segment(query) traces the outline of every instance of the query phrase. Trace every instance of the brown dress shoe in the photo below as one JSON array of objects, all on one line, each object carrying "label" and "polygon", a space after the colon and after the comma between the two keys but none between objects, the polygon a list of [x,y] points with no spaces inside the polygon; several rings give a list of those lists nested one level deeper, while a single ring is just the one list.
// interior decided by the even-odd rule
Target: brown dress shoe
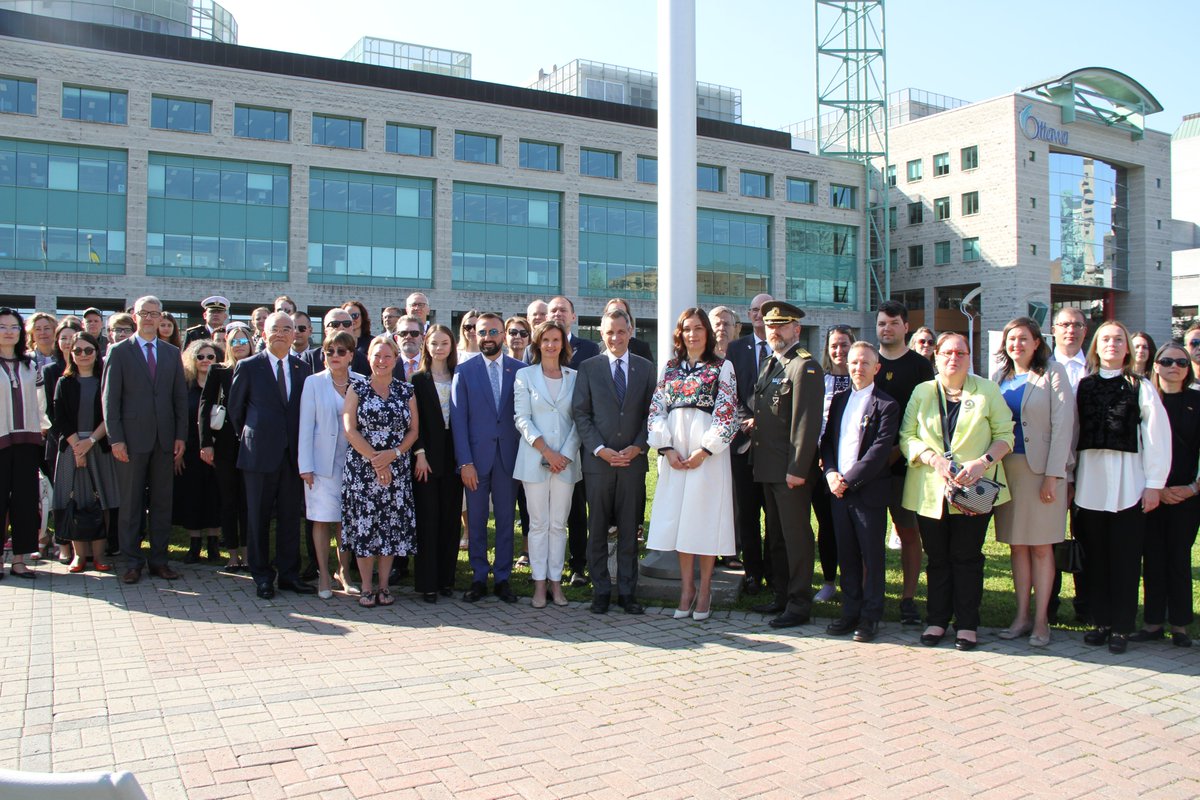
[{"label": "brown dress shoe", "polygon": [[139,582],[141,578],[141,569],[137,568],[132,568],[125,572],[122,578],[123,583],[128,584],[135,584]]},{"label": "brown dress shoe", "polygon": [[174,572],[169,566],[164,565],[156,567],[150,567],[150,574],[155,577],[167,580],[173,580],[179,578],[181,574]]}]

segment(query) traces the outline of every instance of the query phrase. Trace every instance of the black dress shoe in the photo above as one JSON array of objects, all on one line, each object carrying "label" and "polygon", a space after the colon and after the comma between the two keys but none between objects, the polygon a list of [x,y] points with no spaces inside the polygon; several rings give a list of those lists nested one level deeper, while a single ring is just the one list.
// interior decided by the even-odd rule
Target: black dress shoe
[{"label": "black dress shoe", "polygon": [[1173,645],[1177,647],[1182,647],[1186,648],[1192,646],[1192,640],[1188,634],[1184,632],[1172,632],[1171,636]]},{"label": "black dress shoe", "polygon": [[314,581],[319,577],[317,567],[314,565],[309,565],[299,576],[302,581]]},{"label": "black dress shoe", "polygon": [[1126,652],[1129,639],[1127,635],[1113,632],[1110,636],[1108,642],[1108,649],[1111,654],[1122,654]]},{"label": "black dress shoe", "polygon": [[1165,639],[1165,633],[1164,629],[1160,628],[1152,631],[1144,629],[1140,629],[1131,634],[1127,637],[1128,641],[1137,642],[1153,641]]},{"label": "black dress shoe", "polygon": [[941,634],[922,634],[920,637],[920,642],[923,646],[930,647],[935,647],[939,645],[945,636],[945,632]]},{"label": "black dress shoe", "polygon": [[503,602],[511,604],[517,602],[517,597],[511,588],[507,580],[497,581],[494,587],[494,594]]},{"label": "black dress shoe", "polygon": [[275,588],[270,584],[258,584],[256,591],[257,597],[261,599],[272,599],[275,595]]},{"label": "black dress shoe", "polygon": [[786,610],[786,604],[777,600],[771,602],[753,606],[751,610],[757,613],[764,614],[780,614]]},{"label": "black dress shoe", "polygon": [[442,597],[446,597],[448,598],[453,596],[454,590],[453,586],[446,586],[441,588],[438,592]]},{"label": "black dress shoe", "polygon": [[467,602],[474,603],[481,599],[487,593],[486,585],[478,581],[474,581],[468,590],[463,594],[463,600]]},{"label": "black dress shoe", "polygon": [[305,595],[311,594],[315,594],[317,591],[316,587],[302,580],[290,581],[281,581],[278,582],[278,589]]},{"label": "black dress shoe", "polygon": [[956,649],[963,652],[970,651],[976,648],[978,643],[977,640],[973,640],[960,637],[956,638],[955,645]]},{"label": "black dress shoe", "polygon": [[427,592],[423,594],[423,600],[427,603],[436,604],[438,599],[438,594],[435,592]]},{"label": "black dress shoe", "polygon": [[912,598],[902,598],[900,605],[900,620],[902,625],[911,625],[913,626],[921,624],[921,618],[914,599]]},{"label": "black dress shoe", "polygon": [[810,616],[792,612],[785,611],[768,622],[772,628],[787,628],[800,626],[808,624],[810,620]]},{"label": "black dress shoe", "polygon": [[826,626],[826,633],[835,636],[842,636],[854,632],[859,621],[855,618],[840,618]]},{"label": "black dress shoe", "polygon": [[610,606],[611,598],[606,595],[599,595],[594,597],[589,609],[591,613],[598,614],[607,614]]},{"label": "black dress shoe", "polygon": [[742,579],[741,586],[741,590],[746,594],[752,596],[757,595],[762,591],[761,582],[757,577],[747,575]]},{"label": "black dress shoe", "polygon": [[1107,627],[1100,627],[1092,630],[1085,634],[1083,638],[1084,643],[1093,646],[1099,646],[1108,642],[1111,633],[1111,629]]},{"label": "black dress shoe", "polygon": [[872,620],[866,620],[861,622],[854,632],[853,639],[856,642],[864,643],[873,641],[877,634],[879,625],[878,621]]},{"label": "black dress shoe", "polygon": [[624,610],[626,614],[633,615],[639,615],[644,614],[644,607],[632,596],[626,595],[618,596],[618,605]]}]

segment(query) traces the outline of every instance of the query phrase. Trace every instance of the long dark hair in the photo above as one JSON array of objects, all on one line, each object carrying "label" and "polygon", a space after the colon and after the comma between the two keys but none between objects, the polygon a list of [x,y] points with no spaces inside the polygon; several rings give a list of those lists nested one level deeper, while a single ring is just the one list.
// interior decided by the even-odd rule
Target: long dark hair
[{"label": "long dark hair", "polygon": [[679,363],[686,361],[688,354],[682,335],[684,323],[690,318],[695,317],[699,319],[706,334],[705,344],[700,361],[707,363],[714,363],[719,360],[715,353],[715,335],[707,315],[704,310],[698,307],[691,307],[684,310],[677,319],[673,336],[674,358]]},{"label": "long dark hair", "polygon": [[17,361],[22,363],[31,362],[28,352],[27,334],[25,328],[25,322],[20,313],[11,307],[4,306],[0,308],[0,316],[10,316],[14,317],[20,330],[14,348],[14,356]]},{"label": "long dark hair", "polygon": [[[66,317],[55,327],[55,351],[60,362],[65,366],[69,361],[68,354],[61,349],[58,343],[59,337],[62,331],[69,329],[79,333],[85,330],[82,324],[73,317]],[[16,315],[16,312],[9,309],[0,309],[0,315],[7,310]]]},{"label": "long dark hair", "polygon": [[[98,338],[85,331],[76,334],[75,341],[83,341],[95,348],[95,362],[93,368],[93,377],[101,377],[103,370],[103,359]],[[67,352],[67,358],[66,365],[62,375],[65,377],[77,377],[79,374],[73,353]]]},{"label": "long dark hair", "polygon": [[994,361],[1000,366],[995,376],[998,383],[1002,383],[1012,377],[1015,372],[1015,364],[1006,349],[1006,342],[1009,332],[1018,328],[1025,328],[1030,334],[1035,343],[1035,348],[1029,369],[1037,375],[1043,375],[1048,365],[1051,355],[1050,348],[1043,337],[1037,322],[1028,317],[1019,317],[1010,321],[1003,329],[1000,339],[1000,348],[994,356]]},{"label": "long dark hair", "polygon": [[455,337],[449,327],[443,324],[432,324],[425,333],[418,370],[418,372],[431,372],[432,358],[429,352],[429,343],[433,333],[443,333],[449,337],[451,341],[450,352],[446,358],[448,370],[452,375],[455,371],[457,364],[457,350]]}]

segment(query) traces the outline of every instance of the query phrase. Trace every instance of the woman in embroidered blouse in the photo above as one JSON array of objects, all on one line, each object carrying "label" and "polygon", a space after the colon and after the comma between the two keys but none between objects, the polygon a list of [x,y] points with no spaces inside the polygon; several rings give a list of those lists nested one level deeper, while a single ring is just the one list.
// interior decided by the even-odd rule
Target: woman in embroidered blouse
[{"label": "woman in embroidered blouse", "polygon": [[[686,309],[677,320],[674,335],[674,357],[668,361],[653,396],[649,416],[649,446],[659,449],[658,482],[650,518],[647,549],[677,552],[681,571],[681,597],[674,618],[704,620],[710,616],[711,578],[717,557],[735,554],[731,477],[728,447],[736,431],[736,385],[732,364],[714,355],[715,337],[706,313],[695,307]],[[695,558],[700,559],[700,583],[697,589],[693,574]]]},{"label": "woman in embroidered blouse", "polygon": [[1145,515],[1157,508],[1171,468],[1171,427],[1162,402],[1150,382],[1134,374],[1128,329],[1119,321],[1108,321],[1099,326],[1087,351],[1089,374],[1081,380],[1076,391],[1079,425],[1075,479],[1078,527],[1083,531],[1091,611],[1095,628],[1084,636],[1085,643],[1098,646],[1107,643],[1111,653],[1124,653],[1136,620],[1141,563],[1145,533]]},{"label": "woman in embroidered blouse", "polygon": [[6,519],[11,527],[12,561],[10,572],[14,576],[31,579],[37,576],[24,562],[24,557],[36,549],[40,518],[38,511],[39,495],[39,472],[43,455],[43,435],[51,426],[45,411],[44,392],[32,359],[27,351],[22,318],[18,312],[8,307],[0,307],[0,375],[8,386],[0,390],[0,520]]},{"label": "woman in embroidered blouse", "polygon": [[[817,519],[818,527],[817,543],[824,583],[813,599],[818,602],[832,601],[836,593],[836,580],[838,557],[828,487],[824,481],[816,481],[812,489],[812,509]],[[825,388],[822,423],[822,436],[828,417],[831,399],[834,393],[850,387],[850,380],[847,357],[853,340],[851,327],[843,325],[835,325],[828,330],[822,361]]]}]

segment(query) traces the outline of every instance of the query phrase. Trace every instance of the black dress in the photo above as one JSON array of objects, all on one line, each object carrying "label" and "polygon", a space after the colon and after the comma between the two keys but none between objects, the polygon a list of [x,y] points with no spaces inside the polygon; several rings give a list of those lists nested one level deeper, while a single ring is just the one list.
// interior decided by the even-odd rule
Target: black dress
[{"label": "black dress", "polygon": [[175,476],[174,483],[172,523],[191,531],[219,527],[221,523],[221,504],[216,475],[214,469],[200,460],[200,435],[198,420],[202,390],[198,383],[188,386],[188,435],[183,460],[183,470]]}]

